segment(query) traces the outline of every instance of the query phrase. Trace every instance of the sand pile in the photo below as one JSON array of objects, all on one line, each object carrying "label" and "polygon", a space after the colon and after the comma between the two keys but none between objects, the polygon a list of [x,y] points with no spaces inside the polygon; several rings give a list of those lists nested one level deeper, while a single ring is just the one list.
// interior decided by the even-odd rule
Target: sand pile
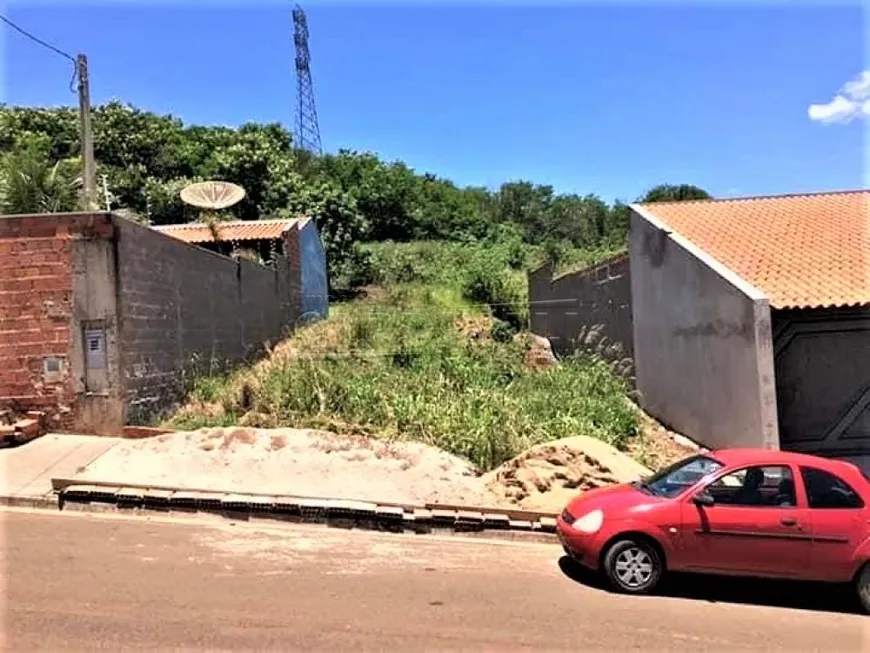
[{"label": "sand pile", "polygon": [[429,502],[480,504],[490,503],[472,465],[439,449],[418,443],[390,443],[358,436],[340,436],[327,432],[293,429],[212,428],[163,435],[148,439],[123,441],[93,462],[78,475],[80,479],[234,492],[294,494],[307,496],[417,504]]},{"label": "sand pile", "polygon": [[387,442],[359,436],[338,435],[321,431],[294,429],[258,429],[233,427],[167,434],[147,439],[122,441],[85,468],[77,477],[82,480],[220,491],[291,495],[420,505],[438,503],[485,507],[498,506],[558,512],[571,497],[586,489],[633,480],[650,471],[624,454],[596,439],[580,436],[535,446],[493,471],[480,476],[470,463],[436,448],[413,442]]},{"label": "sand pile", "polygon": [[635,480],[651,472],[632,459],[604,442],[585,436],[577,436],[535,446],[504,464],[481,479],[490,493],[499,499],[499,504],[516,505],[526,509],[557,512],[574,496],[583,491],[607,485]]}]

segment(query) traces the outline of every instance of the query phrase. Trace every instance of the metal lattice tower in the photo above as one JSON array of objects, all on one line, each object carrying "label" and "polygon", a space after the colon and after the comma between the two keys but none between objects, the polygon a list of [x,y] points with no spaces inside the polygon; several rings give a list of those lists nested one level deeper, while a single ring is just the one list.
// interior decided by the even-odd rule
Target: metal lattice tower
[{"label": "metal lattice tower", "polygon": [[294,26],[294,39],[296,54],[295,62],[297,75],[297,98],[296,135],[297,146],[317,154],[322,154],[322,146],[315,103],[313,85],[310,69],[310,56],[308,44],[308,31],[307,20],[304,10],[297,4],[292,11]]}]

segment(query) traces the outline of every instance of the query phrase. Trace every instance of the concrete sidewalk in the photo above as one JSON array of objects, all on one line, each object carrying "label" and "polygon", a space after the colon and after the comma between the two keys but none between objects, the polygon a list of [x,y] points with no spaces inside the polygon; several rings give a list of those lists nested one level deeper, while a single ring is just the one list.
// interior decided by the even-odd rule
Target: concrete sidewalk
[{"label": "concrete sidewalk", "polygon": [[7,500],[38,499],[52,495],[51,478],[56,477],[73,477],[82,468],[122,441],[122,438],[78,435],[66,435],[50,434],[18,446],[0,450],[0,497]]},{"label": "concrete sidewalk", "polygon": [[124,438],[51,434],[14,448],[0,449],[0,506],[10,507],[72,509],[90,512],[107,512],[130,510],[142,512],[217,514],[233,519],[260,519],[325,524],[341,527],[402,532],[481,535],[485,534],[511,539],[552,540],[556,522],[552,515],[521,510],[428,504],[419,506],[344,500],[308,496],[241,494],[215,490],[180,489],[176,486],[145,486],[126,483],[121,478],[101,482],[87,479],[75,480],[83,469],[121,443]]}]

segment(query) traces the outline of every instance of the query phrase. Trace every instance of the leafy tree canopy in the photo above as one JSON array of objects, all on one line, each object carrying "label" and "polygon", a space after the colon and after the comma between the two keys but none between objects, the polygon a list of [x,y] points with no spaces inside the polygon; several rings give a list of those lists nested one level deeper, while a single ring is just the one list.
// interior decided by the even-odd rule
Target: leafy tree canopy
[{"label": "leafy tree canopy", "polygon": [[705,200],[712,199],[712,196],[704,190],[696,186],[688,184],[676,185],[663,184],[654,187],[648,191],[639,201],[644,202],[684,201],[693,200]]},{"label": "leafy tree canopy", "polygon": [[[544,245],[555,252],[561,247],[593,248],[619,246],[626,237],[630,212],[626,203],[607,204],[595,195],[557,194],[552,187],[519,180],[506,182],[497,190],[460,186],[432,174],[419,174],[402,162],[384,162],[373,153],[344,150],[316,157],[295,147],[291,134],[281,124],[245,124],[240,127],[185,125],[176,116],[162,116],[113,101],[92,109],[98,184],[104,180],[111,208],[159,225],[195,220],[198,213],[180,202],[179,190],[195,180],[220,179],[237,183],[246,189],[246,198],[231,210],[236,218],[245,220],[305,214],[316,218],[326,246],[331,268],[335,269],[358,257],[357,243],[379,241],[447,240],[452,241],[486,240]],[[36,108],[0,106],[0,208],[4,213],[76,209],[78,192],[78,116],[73,108]],[[710,197],[704,190],[690,185],[661,185],[650,190],[641,201],[685,200]]]}]

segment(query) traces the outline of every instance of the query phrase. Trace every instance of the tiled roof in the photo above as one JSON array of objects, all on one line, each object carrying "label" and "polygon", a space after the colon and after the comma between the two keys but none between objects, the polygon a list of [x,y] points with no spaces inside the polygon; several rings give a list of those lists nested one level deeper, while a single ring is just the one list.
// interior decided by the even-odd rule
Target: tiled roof
[{"label": "tiled roof", "polygon": [[[243,241],[281,239],[284,231],[301,221],[297,220],[258,220],[256,221],[234,221],[218,222],[218,228],[221,240],[230,241]],[[211,229],[205,223],[188,223],[151,227],[156,230],[165,233],[185,242],[194,243],[213,242],[214,238]]]},{"label": "tiled roof", "polygon": [[870,305],[870,190],[734,199],[655,203],[642,204],[638,207],[670,230],[686,239],[767,295],[773,308],[840,307]]}]

